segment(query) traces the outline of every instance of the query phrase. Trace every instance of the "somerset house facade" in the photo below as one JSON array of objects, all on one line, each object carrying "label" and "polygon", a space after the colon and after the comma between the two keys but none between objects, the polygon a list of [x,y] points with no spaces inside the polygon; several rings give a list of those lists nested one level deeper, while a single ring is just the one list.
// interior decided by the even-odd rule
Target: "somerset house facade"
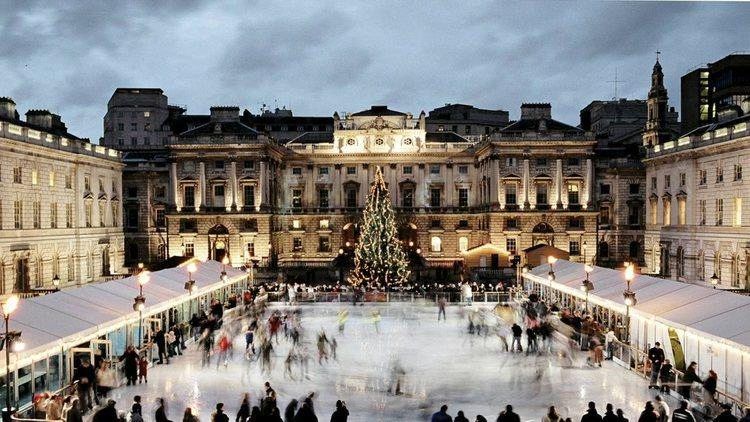
[{"label": "somerset house facade", "polygon": [[491,273],[509,267],[512,257],[537,244],[548,244],[569,253],[573,260],[593,259],[596,252],[596,229],[594,135],[553,119],[550,104],[523,104],[519,120],[508,124],[471,128],[482,136],[463,136],[453,131],[428,131],[429,117],[423,112],[416,116],[378,105],[359,112],[328,117],[296,117],[288,110],[266,111],[256,115],[235,107],[212,107],[208,115],[189,115],[184,108],[169,105],[161,89],[116,89],[105,116],[103,145],[123,150],[123,205],[126,261],[130,264],[141,261],[157,261],[173,255],[222,260],[225,256],[236,267],[256,263],[277,267],[294,278],[337,277],[357,242],[358,223],[377,165],[383,171],[397,215],[399,235],[420,274],[448,278],[462,268],[480,268]]}]

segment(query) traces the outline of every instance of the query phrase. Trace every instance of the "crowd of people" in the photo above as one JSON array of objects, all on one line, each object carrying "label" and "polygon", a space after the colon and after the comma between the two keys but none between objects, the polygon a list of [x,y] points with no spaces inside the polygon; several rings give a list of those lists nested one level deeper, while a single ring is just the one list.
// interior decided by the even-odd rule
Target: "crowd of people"
[{"label": "crowd of people", "polygon": [[[695,422],[700,419],[700,415],[697,420],[690,409],[687,401],[681,400],[678,407],[672,412],[667,403],[661,396],[657,395],[654,400],[645,402],[643,409],[637,417],[637,422]],[[604,413],[600,413],[594,401],[588,403],[587,409],[580,417],[580,422],[629,422],[622,409],[614,407],[610,402],[606,404]],[[449,415],[449,406],[445,404],[431,416],[430,422],[471,422],[462,410],[458,411],[455,417]],[[540,417],[541,422],[572,422],[574,417],[561,415],[555,406],[550,406],[545,414]],[[509,404],[500,412],[494,421],[499,422],[521,422],[521,416],[515,412],[513,406]],[[724,405],[721,411],[712,421],[717,422],[738,422],[737,417],[732,414],[730,405]],[[750,422],[750,408],[744,410],[744,416],[738,421],[741,422]],[[488,422],[488,418],[478,413],[472,422]]]}]

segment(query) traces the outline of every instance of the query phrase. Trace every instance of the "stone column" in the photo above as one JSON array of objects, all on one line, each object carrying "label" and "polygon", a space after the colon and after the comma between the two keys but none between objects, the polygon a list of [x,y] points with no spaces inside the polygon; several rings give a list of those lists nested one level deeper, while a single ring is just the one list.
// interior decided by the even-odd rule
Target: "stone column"
[{"label": "stone column", "polygon": [[530,203],[529,199],[530,181],[530,166],[529,159],[525,158],[523,161],[522,189],[523,205],[523,209],[528,209]]},{"label": "stone column", "polygon": [[418,208],[422,208],[426,206],[426,202],[425,185],[426,182],[424,177],[425,167],[425,163],[419,163],[416,170],[417,171],[416,178],[415,206]]},{"label": "stone column", "polygon": [[490,202],[492,207],[496,208],[499,202],[498,195],[499,197],[499,185],[498,181],[499,175],[499,157],[493,154],[490,158],[490,164],[489,168],[490,174],[488,179],[490,184]]},{"label": "stone column", "polygon": [[206,203],[206,182],[205,163],[200,161],[199,166],[199,175],[198,192],[196,200],[196,211],[198,211],[201,206]]},{"label": "stone column", "polygon": [[563,207],[563,202],[567,204],[567,200],[563,201],[563,190],[562,187],[563,181],[562,158],[558,158],[556,161],[556,171],[555,175],[556,195],[557,196],[556,201],[556,205],[559,210]]},{"label": "stone column", "polygon": [[340,197],[342,188],[341,184],[342,176],[342,164],[335,164],[334,168],[333,177],[333,181],[331,190],[329,193],[329,209],[336,209],[340,207]]},{"label": "stone column", "polygon": [[454,194],[455,186],[454,173],[454,169],[453,164],[447,164],[445,173],[446,173],[444,186],[445,192],[445,200],[444,205],[447,207],[451,207],[458,204],[454,204]]},{"label": "stone column", "polygon": [[305,189],[304,196],[303,207],[316,207],[315,200],[315,166],[309,165],[307,168],[307,176],[305,180]]},{"label": "stone column", "polygon": [[241,208],[238,205],[239,201],[238,200],[239,196],[238,189],[238,181],[237,176],[236,161],[232,161],[230,164],[230,179],[229,183],[231,187],[231,201],[228,207],[228,211],[232,208],[237,209]]},{"label": "stone column", "polygon": [[398,196],[397,173],[397,166],[395,163],[391,163],[386,170],[387,172],[388,187],[392,204],[394,207],[398,206]]},{"label": "stone column", "polygon": [[267,162],[263,159],[260,163],[260,169],[258,177],[258,188],[256,194],[256,209],[259,210],[262,206],[266,204],[266,195],[265,193],[267,185],[267,179],[266,181],[267,173]]},{"label": "stone column", "polygon": [[584,209],[588,207],[593,198],[593,179],[594,181],[593,172],[593,168],[592,161],[589,157],[586,161],[585,187],[584,193],[584,197],[582,202]]},{"label": "stone column", "polygon": [[168,203],[173,204],[177,207],[177,211],[179,212],[182,206],[182,202],[178,191],[179,187],[177,173],[177,163],[171,163],[169,172],[171,189],[168,190]]}]

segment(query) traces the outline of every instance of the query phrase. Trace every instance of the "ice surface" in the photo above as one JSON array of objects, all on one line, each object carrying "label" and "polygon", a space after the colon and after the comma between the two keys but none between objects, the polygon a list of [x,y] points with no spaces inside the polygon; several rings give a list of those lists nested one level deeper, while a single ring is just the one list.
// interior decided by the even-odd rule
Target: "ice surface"
[{"label": "ice surface", "polygon": [[[636,420],[646,400],[651,400],[655,394],[646,388],[647,382],[612,362],[605,361],[602,369],[585,365],[585,353],[579,353],[574,366],[556,355],[532,356],[504,353],[497,337],[489,336],[485,338],[467,334],[467,319],[461,316],[464,307],[448,307],[448,322],[437,322],[437,308],[428,304],[400,304],[359,306],[327,304],[302,305],[303,339],[311,353],[309,379],[302,381],[284,378],[284,361],[290,344],[282,337],[279,345],[274,344],[274,366],[270,376],[263,376],[257,363],[246,360],[241,352],[245,348],[242,334],[234,342],[236,353],[227,366],[201,368],[200,353],[191,345],[186,355],[171,360],[170,365],[157,365],[149,370],[149,384],[119,388],[111,393],[119,410],[129,410],[134,395],[141,394],[145,418],[152,421],[156,397],[166,397],[168,414],[171,420],[181,420],[185,407],[189,405],[202,421],[208,421],[216,403],[222,401],[232,421],[244,393],[249,392],[254,406],[263,395],[263,383],[268,380],[276,390],[282,415],[288,402],[315,391],[315,410],[320,421],[328,421],[337,399],[345,400],[351,413],[349,421],[421,421],[446,402],[453,417],[461,409],[471,421],[479,413],[493,421],[505,405],[511,403],[524,421],[539,421],[550,405],[555,405],[562,416],[579,420],[590,400],[596,401],[601,414],[607,401],[623,409],[627,418]],[[337,360],[319,365],[317,361],[316,333],[322,329],[338,340]],[[404,395],[398,396],[388,393],[392,369],[397,363],[405,370]],[[344,306],[350,310],[350,316],[343,335],[338,334],[337,312]],[[376,332],[370,314],[375,307],[381,311],[380,333]]]}]

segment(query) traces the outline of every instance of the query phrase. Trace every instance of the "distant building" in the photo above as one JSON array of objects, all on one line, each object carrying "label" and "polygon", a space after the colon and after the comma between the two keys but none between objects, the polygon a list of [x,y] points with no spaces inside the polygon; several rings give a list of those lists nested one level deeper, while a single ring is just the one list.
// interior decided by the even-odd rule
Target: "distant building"
[{"label": "distant building", "polygon": [[750,54],[737,54],[729,55],[717,61],[695,69],[681,77],[681,99],[682,133],[687,133],[700,126],[717,121],[719,111],[730,106],[740,110],[743,99],[750,97]]},{"label": "distant building", "polygon": [[426,118],[426,132],[452,132],[471,140],[480,140],[482,136],[487,136],[501,129],[509,124],[509,113],[504,110],[489,110],[477,108],[471,105],[461,104],[446,104],[445,106],[436,108],[430,111]]},{"label": "distant building", "polygon": [[33,294],[36,289],[53,289],[53,278],[58,277],[61,287],[93,281],[121,272],[123,264],[122,190],[120,153],[114,149],[92,144],[69,133],[61,117],[46,110],[31,110],[26,113],[26,120],[21,120],[14,101],[8,98],[0,98],[0,294],[17,293]]}]

